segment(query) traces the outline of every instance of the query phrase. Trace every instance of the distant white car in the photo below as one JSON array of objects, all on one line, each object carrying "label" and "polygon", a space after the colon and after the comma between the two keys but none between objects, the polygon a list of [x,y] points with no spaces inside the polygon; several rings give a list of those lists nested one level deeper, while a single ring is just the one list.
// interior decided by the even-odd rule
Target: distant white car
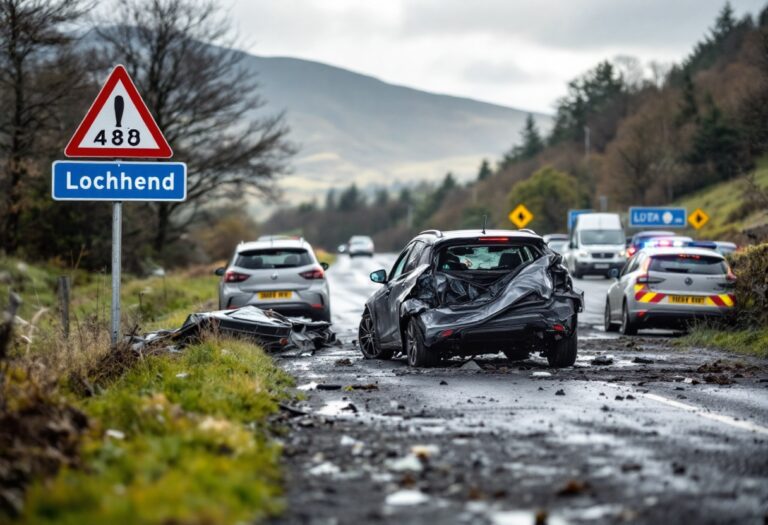
[{"label": "distant white car", "polygon": [[646,248],[639,251],[629,260],[615,282],[608,290],[604,315],[604,324],[606,332],[619,330],[626,335],[632,335],[642,328],[682,328],[691,320],[722,317],[734,307],[733,285],[736,279],[723,256],[713,250],[683,247],[670,248]]},{"label": "distant white car", "polygon": [[374,244],[371,238],[367,236],[352,236],[347,245],[347,252],[350,257],[361,256],[367,256],[372,257],[374,253]]}]

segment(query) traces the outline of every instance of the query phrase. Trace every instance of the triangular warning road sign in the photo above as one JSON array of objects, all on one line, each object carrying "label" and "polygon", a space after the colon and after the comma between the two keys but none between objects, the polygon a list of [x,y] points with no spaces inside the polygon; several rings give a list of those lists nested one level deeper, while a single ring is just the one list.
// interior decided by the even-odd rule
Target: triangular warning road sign
[{"label": "triangular warning road sign", "polygon": [[146,106],[123,65],[117,65],[111,73],[65,149],[64,153],[68,157],[156,158],[170,158],[173,154],[169,145]]}]

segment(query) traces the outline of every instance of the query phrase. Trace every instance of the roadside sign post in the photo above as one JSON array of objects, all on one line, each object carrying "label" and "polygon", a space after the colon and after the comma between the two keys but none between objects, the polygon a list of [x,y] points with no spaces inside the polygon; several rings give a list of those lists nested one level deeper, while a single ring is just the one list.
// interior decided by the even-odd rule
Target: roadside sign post
[{"label": "roadside sign post", "polygon": [[510,221],[516,225],[518,229],[524,228],[534,217],[532,213],[522,203],[517,206],[509,213],[508,217]]},{"label": "roadside sign post", "polygon": [[122,206],[125,201],[186,201],[186,165],[182,163],[160,162],[126,162],[119,160],[124,158],[169,159],[174,154],[123,65],[117,65],[111,72],[90,108],[64,150],[65,155],[70,158],[109,158],[113,161],[54,161],[52,168],[52,199],[57,200],[80,201],[112,201],[112,265],[111,285],[112,291],[110,329],[113,347],[120,339],[121,306],[120,302],[122,247]]},{"label": "roadside sign post", "polygon": [[119,341],[120,333],[121,307],[120,295],[121,283],[121,250],[122,228],[122,202],[118,201],[113,203],[112,224],[112,251],[111,270],[112,290],[111,313],[111,341],[114,346]]},{"label": "roadside sign post", "polygon": [[686,227],[687,221],[687,211],[685,208],[671,207],[629,207],[630,227],[639,228],[659,227],[666,228],[682,228]]}]

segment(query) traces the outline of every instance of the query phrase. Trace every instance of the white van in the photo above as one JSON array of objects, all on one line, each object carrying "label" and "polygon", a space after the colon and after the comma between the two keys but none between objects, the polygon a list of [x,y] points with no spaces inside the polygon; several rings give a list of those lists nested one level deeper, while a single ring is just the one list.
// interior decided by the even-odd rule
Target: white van
[{"label": "white van", "polygon": [[626,261],[626,239],[619,215],[612,213],[591,213],[579,215],[571,232],[568,248],[565,257],[568,268],[572,275],[577,278],[590,274],[601,275],[609,277],[613,268],[620,272]]}]

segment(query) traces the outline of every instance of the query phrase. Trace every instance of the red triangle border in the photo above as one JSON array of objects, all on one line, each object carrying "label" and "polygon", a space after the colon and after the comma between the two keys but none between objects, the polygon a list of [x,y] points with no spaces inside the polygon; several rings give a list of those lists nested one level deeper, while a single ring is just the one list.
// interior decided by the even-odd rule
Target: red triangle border
[{"label": "red triangle border", "polygon": [[[123,65],[117,65],[112,71],[80,124],[64,150],[65,157],[74,158],[91,158],[95,157],[126,158],[171,158],[173,153],[171,148],[145,104],[128,73]],[[142,148],[122,147],[103,148],[83,147],[79,146],[96,118],[106,103],[115,86],[121,80],[131,100],[137,109],[141,117],[158,146],[157,148]]]}]

